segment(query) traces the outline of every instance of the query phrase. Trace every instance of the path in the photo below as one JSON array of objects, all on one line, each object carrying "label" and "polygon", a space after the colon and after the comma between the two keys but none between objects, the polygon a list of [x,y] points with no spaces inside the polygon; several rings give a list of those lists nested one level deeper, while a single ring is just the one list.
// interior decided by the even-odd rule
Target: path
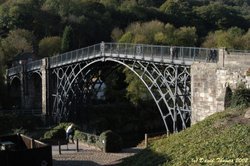
[{"label": "path", "polygon": [[61,150],[62,155],[59,155],[58,146],[52,146],[53,164],[53,166],[97,166],[104,165],[108,166],[109,165],[113,165],[118,163],[121,162],[121,159],[131,156],[135,154],[141,150],[141,148],[134,148],[124,149],[122,152],[118,153],[104,153],[97,149],[83,144],[79,144],[79,152],[76,152],[76,145],[74,144],[69,144],[68,147],[68,151],[66,145],[62,145],[61,147],[62,151]]}]

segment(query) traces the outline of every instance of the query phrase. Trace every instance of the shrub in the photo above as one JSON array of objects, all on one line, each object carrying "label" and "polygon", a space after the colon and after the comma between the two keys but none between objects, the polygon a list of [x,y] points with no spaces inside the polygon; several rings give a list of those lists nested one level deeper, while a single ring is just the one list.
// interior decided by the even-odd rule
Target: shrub
[{"label": "shrub", "polygon": [[66,133],[65,129],[61,129],[63,128],[59,129],[54,129],[47,131],[44,135],[44,139],[65,139],[66,137]]},{"label": "shrub", "polygon": [[109,130],[107,131],[106,131],[102,133],[101,134],[99,138],[99,144],[103,144],[103,151],[106,152],[117,152],[121,150],[122,148],[122,140],[120,136],[110,130]]},{"label": "shrub", "polygon": [[240,106],[244,108],[250,106],[250,89],[248,89],[243,86],[239,86],[235,91],[232,96],[231,105],[231,107],[235,107]]},{"label": "shrub", "polygon": [[60,124],[50,130],[45,133],[43,138],[46,139],[65,139],[66,137],[66,128],[72,123],[60,123]]},{"label": "shrub", "polygon": [[93,135],[89,135],[88,138],[87,142],[91,144],[95,144],[96,142],[97,141],[95,136]]},{"label": "shrub", "polygon": [[78,139],[78,140],[86,142],[88,139],[88,138],[87,134],[78,130],[75,131],[74,139]]}]

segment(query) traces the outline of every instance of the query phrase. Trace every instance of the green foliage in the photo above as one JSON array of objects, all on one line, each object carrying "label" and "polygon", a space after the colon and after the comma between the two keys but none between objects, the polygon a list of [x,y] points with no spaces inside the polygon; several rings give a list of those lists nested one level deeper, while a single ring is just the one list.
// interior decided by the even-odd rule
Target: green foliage
[{"label": "green foliage", "polygon": [[168,0],[160,6],[160,11],[164,12],[166,14],[170,17],[170,19],[178,25],[188,24],[192,19],[192,8],[190,2],[185,0]]},{"label": "green foliage", "polygon": [[78,140],[90,145],[93,146],[100,148],[102,148],[102,146],[99,142],[99,136],[92,134],[86,133],[79,130],[76,130],[75,132],[74,139],[78,139]]},{"label": "green foliage", "polygon": [[62,129],[53,129],[46,132],[45,133],[43,137],[45,139],[66,139],[66,131],[65,130],[61,128]]},{"label": "green foliage", "polygon": [[250,33],[243,33],[245,32],[241,29],[236,27],[233,27],[225,31],[221,30],[215,31],[214,33],[210,33],[207,37],[203,44],[204,47],[222,47],[238,49],[249,49],[250,47],[248,44],[249,43],[248,39],[250,35],[248,34]]},{"label": "green foliage", "polygon": [[188,46],[194,46],[196,44],[197,40],[196,28],[194,27],[182,27],[178,29],[175,33],[176,41],[175,45]]},{"label": "green foliage", "polygon": [[250,47],[250,27],[247,32],[248,33],[244,33],[246,34],[242,36],[242,45],[244,46],[241,46],[245,49],[248,49],[249,51]]},{"label": "green foliage", "polygon": [[70,126],[71,123],[60,123],[60,124],[56,126],[48,131],[44,133],[43,139],[58,139],[65,140],[66,138],[66,130],[68,126]]},{"label": "green foliage", "polygon": [[107,131],[106,131],[102,133],[101,134],[99,138],[99,141],[104,144],[103,147],[103,151],[108,152],[119,152],[122,148],[122,140],[120,136],[110,130],[109,130]]},{"label": "green foliage", "polygon": [[114,28],[112,31],[111,36],[112,40],[117,42],[121,37],[123,33],[123,31],[122,30],[118,28]]},{"label": "green foliage", "polygon": [[241,106],[242,108],[249,107],[250,105],[250,89],[246,89],[244,85],[240,85],[233,93],[231,101],[231,107],[236,107]]},{"label": "green foliage", "polygon": [[132,103],[136,105],[137,105],[142,101],[147,100],[151,98],[151,94],[149,92],[146,87],[140,79],[138,79],[138,76],[134,73],[128,69],[124,69],[124,72],[126,76],[126,80],[124,80],[128,83],[127,90],[127,96]]},{"label": "green foliage", "polygon": [[55,37],[46,37],[41,40],[40,39],[39,46],[39,57],[47,57],[52,56],[60,52],[61,42],[61,38],[57,36],[53,36]]},{"label": "green foliage", "polygon": [[113,8],[117,8],[119,5],[119,1],[117,0],[100,0],[100,4],[101,2],[104,6]]},{"label": "green foliage", "polygon": [[16,54],[21,52],[22,51],[28,52],[32,52],[33,42],[34,37],[32,33],[30,31],[22,29],[18,29],[10,31],[7,37],[1,40],[0,49],[3,51],[0,51],[0,57],[3,57],[3,63],[5,64],[15,56]]},{"label": "green foliage", "polygon": [[105,101],[110,102],[121,102],[126,101],[126,89],[127,85],[124,81],[126,76],[125,75],[123,72],[124,67],[119,67],[119,68],[108,75],[105,79],[105,86],[106,84],[105,93]]},{"label": "green foliage", "polygon": [[133,39],[133,34],[130,32],[125,33],[124,36],[123,34],[119,40],[120,43],[132,43]]},{"label": "green foliage", "polygon": [[137,4],[136,0],[124,0],[121,5],[120,8],[122,10],[129,10],[136,6],[137,6]]},{"label": "green foliage", "polygon": [[84,142],[87,142],[88,138],[88,137],[87,133],[82,132],[78,130],[76,130],[74,135],[74,139],[77,139]]},{"label": "green foliage", "polygon": [[219,29],[226,29],[235,26],[242,27],[246,27],[243,25],[247,22],[246,21],[240,14],[238,11],[231,7],[218,2],[214,2],[216,3],[211,3],[205,6],[198,7],[193,11],[200,17],[200,21],[206,26],[210,28],[209,29],[213,30],[218,28]]},{"label": "green foliage", "polygon": [[93,144],[97,142],[95,141],[97,141],[95,136],[91,135],[87,138],[89,139],[86,141],[90,144]]},{"label": "green foliage", "polygon": [[60,15],[61,17],[68,16],[73,8],[76,7],[73,5],[75,5],[74,1],[62,0],[46,0],[43,5],[42,7],[44,11],[45,10],[48,11],[52,13]]},{"label": "green foliage", "polygon": [[[127,159],[119,165],[162,165],[171,166],[188,165],[192,166],[201,165],[207,165],[202,158],[206,160],[214,160],[214,162],[209,164],[216,165],[239,165],[243,166],[249,164],[249,158],[250,136],[249,138],[250,130],[249,119],[244,119],[243,115],[247,110],[236,110],[229,110],[215,114],[185,130],[176,134],[169,136],[165,136],[157,140],[151,141],[149,147],[136,155]],[[218,159],[233,160],[233,163],[219,162]],[[237,158],[240,159],[247,159],[248,162],[236,163]]]},{"label": "green foliage", "polygon": [[197,42],[198,37],[196,33],[196,28],[194,27],[185,27],[175,28],[173,25],[169,24],[164,25],[164,23],[159,21],[154,20],[156,21],[152,21],[143,23],[136,22],[131,24],[126,28],[126,32],[122,35],[119,41],[120,42],[136,43],[155,44],[177,45],[188,46],[194,46]]},{"label": "green foliage", "polygon": [[63,33],[62,41],[61,46],[61,50],[62,52],[66,52],[70,50],[71,48],[72,50],[73,42],[73,30],[71,26],[66,26]]}]

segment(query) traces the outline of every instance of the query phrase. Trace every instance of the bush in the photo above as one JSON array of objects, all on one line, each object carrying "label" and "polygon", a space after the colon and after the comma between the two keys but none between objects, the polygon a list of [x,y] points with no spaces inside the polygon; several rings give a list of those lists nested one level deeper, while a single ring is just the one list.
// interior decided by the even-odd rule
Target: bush
[{"label": "bush", "polygon": [[77,139],[86,143],[89,144],[93,145],[94,143],[94,146],[98,146],[97,144],[98,138],[99,137],[95,135],[82,132],[83,131],[76,130],[75,132],[74,139]]},{"label": "bush", "polygon": [[109,130],[107,131],[106,131],[102,133],[101,134],[99,138],[99,144],[103,144],[103,151],[106,152],[116,152],[121,151],[122,147],[122,140],[120,136],[110,130]]},{"label": "bush", "polygon": [[231,107],[235,107],[240,106],[244,108],[248,107],[249,105],[250,107],[250,89],[248,89],[243,86],[239,86],[235,91],[232,96],[231,105]]},{"label": "bush", "polygon": [[66,133],[65,129],[61,129],[63,128],[59,129],[54,129],[47,131],[44,135],[44,139],[66,139]]},{"label": "bush", "polygon": [[89,135],[88,138],[87,142],[91,144],[95,144],[96,142],[97,141],[95,136],[93,135]]},{"label": "bush", "polygon": [[62,140],[66,139],[66,130],[69,125],[73,123],[60,123],[60,124],[50,130],[45,133],[43,138],[46,139],[62,139]]},{"label": "bush", "polygon": [[88,138],[87,134],[78,130],[75,131],[74,139],[77,139],[81,141],[85,142],[89,139]]}]

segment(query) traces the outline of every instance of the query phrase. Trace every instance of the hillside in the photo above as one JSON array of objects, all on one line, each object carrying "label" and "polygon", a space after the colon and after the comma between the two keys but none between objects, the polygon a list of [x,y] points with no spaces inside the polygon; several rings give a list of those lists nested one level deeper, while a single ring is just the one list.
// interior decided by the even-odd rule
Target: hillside
[{"label": "hillside", "polygon": [[207,165],[208,162],[211,165],[250,165],[250,119],[245,118],[244,116],[247,110],[235,109],[228,109],[230,110],[215,114],[185,130],[179,133],[169,136],[170,137],[164,136],[157,140],[152,141],[149,147],[133,157],[126,159],[120,165],[158,165],[195,165]]}]

